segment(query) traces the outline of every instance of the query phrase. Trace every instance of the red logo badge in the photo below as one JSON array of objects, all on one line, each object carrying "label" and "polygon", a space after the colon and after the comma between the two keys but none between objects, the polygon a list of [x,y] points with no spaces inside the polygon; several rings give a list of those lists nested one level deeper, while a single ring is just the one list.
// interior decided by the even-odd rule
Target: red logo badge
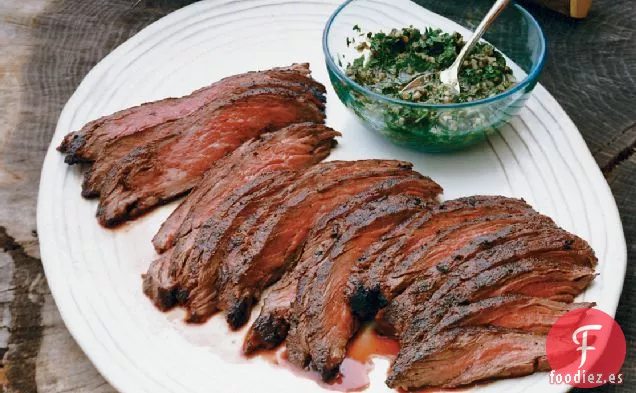
[{"label": "red logo badge", "polygon": [[592,309],[578,309],[567,313],[557,320],[549,332],[546,345],[547,359],[552,369],[549,377],[551,383],[560,384],[568,384],[575,387],[586,388],[597,387],[607,383],[614,384],[619,384],[623,382],[623,377],[620,373],[626,354],[626,341],[622,330],[613,318],[600,310]]}]

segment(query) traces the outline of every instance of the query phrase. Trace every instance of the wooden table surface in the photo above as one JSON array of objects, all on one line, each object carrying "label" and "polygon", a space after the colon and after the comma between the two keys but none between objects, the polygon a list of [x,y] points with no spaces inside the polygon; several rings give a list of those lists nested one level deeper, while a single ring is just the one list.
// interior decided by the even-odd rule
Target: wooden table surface
[{"label": "wooden table surface", "polygon": [[[103,57],[146,25],[192,1],[180,0],[0,0],[0,359],[0,385],[4,385],[5,392],[114,392],[113,388],[101,377],[70,336],[61,319],[47,285],[39,256],[35,217],[40,169],[61,109],[87,72]],[[627,360],[622,370],[625,375],[625,385],[600,387],[597,391],[630,392],[636,391],[636,315],[633,311],[636,303],[636,124],[636,5],[633,0],[596,0],[587,20],[575,21],[536,6],[528,7],[542,24],[549,40],[549,57],[541,82],[556,98],[577,125],[612,189],[619,208],[627,241],[629,259],[626,280],[617,315],[628,342]]]}]

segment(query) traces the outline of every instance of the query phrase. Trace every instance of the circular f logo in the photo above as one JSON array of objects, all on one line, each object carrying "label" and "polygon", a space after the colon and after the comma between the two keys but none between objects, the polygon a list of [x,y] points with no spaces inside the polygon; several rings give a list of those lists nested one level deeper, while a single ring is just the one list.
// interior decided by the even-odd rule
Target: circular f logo
[{"label": "circular f logo", "polygon": [[[601,330],[602,326],[600,325],[585,325],[575,330],[572,336],[572,339],[575,344],[582,344],[576,351],[582,351],[581,358],[581,362],[579,368],[583,367],[587,359],[587,351],[596,349],[592,346],[588,346],[588,330]],[[577,338],[578,333],[582,333],[582,339],[580,343]]]},{"label": "circular f logo", "polygon": [[557,320],[549,332],[546,345],[547,359],[552,369],[549,379],[551,383],[562,383],[577,387],[587,388],[600,386],[606,383],[622,383],[622,376],[619,371],[624,362],[626,351],[626,342],[621,328],[607,313],[594,309],[578,309],[567,313]]}]

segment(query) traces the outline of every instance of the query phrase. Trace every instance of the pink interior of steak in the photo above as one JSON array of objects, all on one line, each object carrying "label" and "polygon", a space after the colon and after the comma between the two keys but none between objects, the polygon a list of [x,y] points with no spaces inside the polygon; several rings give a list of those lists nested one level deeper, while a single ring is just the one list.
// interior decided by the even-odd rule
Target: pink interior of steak
[{"label": "pink interior of steak", "polygon": [[259,316],[250,328],[244,343],[243,349],[245,353],[251,353],[259,349],[276,347],[285,339],[289,326],[289,318],[299,279],[308,274],[308,270],[317,265],[337,241],[341,234],[349,226],[348,222],[349,214],[370,201],[385,195],[390,195],[403,193],[417,195],[419,190],[429,185],[428,181],[412,174],[405,177],[394,177],[380,182],[348,200],[340,206],[332,210],[329,214],[323,215],[312,229],[299,260],[293,268],[287,271],[283,277],[272,286],[268,295],[264,300]]},{"label": "pink interior of steak", "polygon": [[[338,177],[346,172],[354,173],[361,178],[393,174],[393,176],[410,174],[400,161],[370,161],[358,162],[353,166],[347,162],[331,162],[317,164],[305,172],[286,188],[265,198],[256,200],[244,209],[250,214],[242,214],[227,233],[225,245],[220,248],[215,248],[214,258],[210,260],[205,251],[208,247],[206,238],[197,239],[195,250],[203,250],[194,254],[189,253],[193,247],[188,243],[178,243],[175,251],[176,266],[184,266],[184,273],[179,279],[181,289],[187,298],[188,321],[199,322],[206,320],[219,306],[227,310],[226,303],[218,305],[217,293],[224,293],[224,287],[228,281],[228,277],[233,277],[236,283],[242,276],[235,271],[248,271],[251,260],[249,257],[251,250],[259,250],[266,239],[256,233],[263,225],[267,224],[266,228],[275,229],[275,225],[269,225],[269,212],[280,207],[286,198],[311,195],[318,179],[331,184],[331,177]],[[370,171],[362,171],[364,167],[374,168]],[[286,261],[274,261],[274,263],[283,263]],[[191,235],[185,239],[192,239]],[[244,254],[246,249],[249,254]],[[255,242],[255,246],[249,242]]]},{"label": "pink interior of steak", "polygon": [[[172,278],[168,281],[164,280],[160,285],[163,291],[175,292],[179,275],[186,265],[192,248],[203,247],[208,250],[205,263],[211,264],[212,252],[225,244],[224,232],[231,233],[241,221],[254,210],[255,203],[289,185],[296,176],[285,172],[306,168],[324,159],[329,153],[335,142],[333,138],[340,133],[322,125],[303,123],[290,126],[280,131],[264,135],[245,144],[215,165],[163,226],[161,231],[155,238],[167,239],[181,233],[165,269],[170,273],[163,273]],[[199,271],[190,262],[190,271]],[[199,233],[199,228],[206,223],[203,233]],[[148,282],[152,280],[153,275],[148,275]],[[184,221],[179,224],[178,219],[184,217]]]},{"label": "pink interior of steak", "polygon": [[[297,173],[293,171],[274,171],[260,174],[234,190],[226,199],[219,204],[217,208],[204,224],[196,231],[180,239],[176,246],[170,249],[151,265],[149,272],[145,279],[146,287],[157,287],[157,290],[145,291],[157,305],[160,309],[171,308],[178,304],[184,305],[187,301],[188,290],[195,285],[201,274],[213,288],[216,277],[216,269],[222,257],[229,236],[242,221],[253,212],[255,203],[287,186],[297,177]],[[163,297],[152,297],[155,292],[163,294]],[[154,267],[157,263],[161,264],[161,268]],[[209,306],[214,309],[214,305],[210,302]]]},{"label": "pink interior of steak", "polygon": [[516,294],[509,294],[488,298],[464,305],[454,305],[435,328],[434,332],[460,326],[479,326],[486,325],[506,328],[519,329],[536,333],[547,334],[556,320],[568,312],[576,309],[593,307],[595,303],[566,303],[550,300],[546,298],[527,296]]},{"label": "pink interior of steak", "polygon": [[244,144],[209,170],[196,187],[164,223],[153,239],[153,243],[159,253],[173,246],[176,238],[188,235],[199,227],[214,211],[219,202],[231,191],[264,171],[271,171],[293,169],[303,169],[323,160],[329,153],[335,142],[334,137],[340,133],[322,125],[310,123],[292,125],[274,133],[266,134],[261,138]]},{"label": "pink interior of steak", "polygon": [[387,384],[391,387],[408,390],[416,388],[437,387],[454,387],[466,385],[483,379],[503,378],[527,375],[537,371],[549,369],[545,356],[546,336],[506,329],[481,327],[471,327],[469,328],[459,328],[442,333],[429,342],[409,342],[404,344],[389,373]]},{"label": "pink interior of steak", "polygon": [[405,257],[419,249],[429,256],[427,245],[446,230],[470,225],[471,221],[491,217],[490,220],[516,214],[533,214],[532,210],[524,201],[501,197],[481,197],[460,198],[446,202],[428,212],[423,212],[415,216],[411,220],[371,246],[360,259],[357,263],[350,280],[348,290],[354,310],[360,317],[366,318],[373,317],[379,308],[384,306],[394,295],[393,291],[399,291],[404,284],[400,284],[397,289],[392,289],[388,286],[379,284],[390,281],[386,278]]},{"label": "pink interior of steak", "polygon": [[[229,254],[222,268],[226,278],[223,284],[220,307],[227,312],[228,320],[233,327],[240,327],[245,323],[253,304],[264,288],[280,278],[283,272],[295,263],[305,239],[314,224],[320,217],[358,193],[392,176],[413,174],[399,162],[387,162],[385,168],[373,168],[379,162],[360,162],[341,164],[318,179],[309,178],[305,186],[298,186],[283,197],[279,207],[277,202],[264,221],[258,224],[242,248],[238,248]],[[423,178],[421,182],[413,187],[413,192],[419,195],[437,195],[440,189],[436,184]],[[366,166],[373,169],[367,171]]]},{"label": "pink interior of steak", "polygon": [[351,270],[357,259],[368,246],[397,225],[408,216],[425,207],[424,203],[406,195],[396,195],[382,198],[353,213],[353,222],[326,257],[317,267],[309,285],[304,285],[304,291],[298,292],[294,307],[287,350],[291,361],[302,366],[311,360],[311,366],[317,370],[326,381],[337,376],[340,365],[344,359],[347,343],[357,330],[358,322],[350,309],[345,290]]},{"label": "pink interior of steak", "polygon": [[219,159],[231,152],[247,140],[267,131],[278,129],[293,123],[313,120],[322,121],[322,113],[297,97],[286,95],[276,90],[268,89],[242,99],[217,111],[203,127],[192,127],[173,139],[146,146],[119,160],[110,171],[102,188],[98,210],[98,217],[103,226],[113,226],[121,222],[138,216],[158,205],[169,201],[192,189],[207,170]]},{"label": "pink interior of steak", "polygon": [[[120,111],[100,118],[87,124],[81,129],[66,136],[57,150],[67,155],[66,163],[87,162],[96,160],[105,147],[118,139],[186,116],[191,114],[203,106],[218,99],[223,99],[228,95],[251,87],[257,83],[261,83],[278,80],[298,80],[308,79],[309,73],[309,64],[296,64],[289,67],[280,68],[259,72],[253,72],[231,76],[196,91],[187,96],[179,98],[170,98],[147,103]],[[315,87],[320,89],[319,84],[315,83]]]},{"label": "pink interior of steak", "polygon": [[[287,94],[294,94],[307,100],[310,107],[315,107],[324,112],[323,94],[325,89],[320,84],[301,74],[286,72],[284,78],[280,80],[269,77],[252,78],[244,84],[226,86],[227,94],[221,95],[198,108],[187,116],[157,124],[151,127],[147,127],[112,139],[99,150],[99,155],[90,169],[86,174],[83,184],[82,195],[86,197],[97,197],[101,192],[105,178],[115,163],[130,154],[136,149],[161,140],[171,139],[194,127],[205,128],[207,122],[214,121],[217,111],[232,105],[242,97],[248,97],[265,89],[272,88]],[[316,119],[308,118],[307,121],[322,122],[323,117]]]}]

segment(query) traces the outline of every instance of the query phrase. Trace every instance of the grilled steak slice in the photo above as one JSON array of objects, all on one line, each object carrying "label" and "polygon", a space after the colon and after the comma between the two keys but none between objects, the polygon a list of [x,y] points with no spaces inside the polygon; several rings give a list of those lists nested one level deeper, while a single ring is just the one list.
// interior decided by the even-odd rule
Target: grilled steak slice
[{"label": "grilled steak slice", "polygon": [[264,132],[281,128],[294,123],[309,121],[322,122],[324,115],[321,109],[311,102],[307,95],[298,95],[287,90],[276,88],[252,90],[230,99],[227,104],[207,115],[203,126],[191,127],[176,135],[159,140],[135,149],[128,155],[117,162],[111,169],[102,186],[97,216],[101,224],[108,227],[138,216],[159,205],[175,199],[187,192],[198,183],[202,176],[216,161],[232,151],[246,141]]},{"label": "grilled steak slice", "polygon": [[[250,238],[251,242],[245,247],[228,257],[222,271],[224,275],[220,308],[226,311],[228,322],[232,327],[237,328],[243,325],[249,316],[254,300],[259,298],[263,289],[277,280],[297,259],[307,235],[319,217],[363,190],[368,188],[389,175],[394,176],[399,173],[411,175],[416,174],[399,162],[390,163],[386,168],[377,167],[377,162],[370,161],[373,166],[368,170],[356,169],[354,161],[346,164],[344,176],[335,172],[327,173],[317,182],[306,188],[299,188],[287,194],[280,203],[271,204],[266,218]],[[433,199],[439,195],[441,188],[433,181],[420,175],[423,182],[415,193],[423,198]],[[356,164],[368,166],[369,162],[360,162]]]},{"label": "grilled steak slice", "polygon": [[[515,225],[521,224],[522,229],[530,220],[536,225],[551,226],[553,221],[531,212],[521,212],[514,214],[506,214],[481,217],[455,225],[445,230],[439,231],[435,236],[429,236],[428,241],[418,242],[419,245],[395,262],[391,271],[387,271],[381,279],[374,284],[370,291],[364,291],[363,296],[377,296],[376,304],[385,304],[400,293],[421,275],[437,266],[441,262],[451,257],[455,258],[457,253],[462,247],[475,243],[477,248],[482,247],[490,247],[491,243],[484,238],[484,234],[488,234]],[[357,293],[351,298],[361,297]],[[355,312],[362,314],[364,310]],[[353,300],[352,305],[357,304]]]},{"label": "grilled steak slice", "polygon": [[448,201],[429,211],[422,211],[371,246],[359,260],[350,279],[348,290],[354,312],[362,319],[368,319],[374,316],[378,309],[386,305],[387,300],[378,283],[385,279],[394,266],[404,256],[433,240],[440,232],[440,228],[450,228],[480,218],[498,216],[508,214],[534,214],[533,209],[522,200],[496,196],[475,196]]},{"label": "grilled steak slice", "polygon": [[[195,241],[190,236],[182,238],[176,245],[173,253],[174,265],[178,269],[175,274],[183,298],[187,300],[187,306],[191,310],[188,319],[192,322],[204,320],[217,310],[217,301],[216,296],[220,283],[216,284],[222,261],[237,259],[227,254],[243,247],[243,243],[253,235],[253,227],[257,227],[258,219],[266,219],[268,211],[279,205],[284,196],[297,189],[302,190],[315,184],[317,178],[325,177],[328,172],[332,176],[340,176],[349,171],[350,162],[338,161],[333,161],[316,165],[310,168],[289,184],[287,188],[279,189],[263,198],[255,198],[246,206],[242,215],[237,218],[224,244],[216,247],[213,260],[208,259],[208,255],[202,252],[209,248],[206,238],[201,236]],[[381,163],[376,161],[357,162],[355,166],[359,171],[366,167],[372,172],[374,167],[377,175],[390,173],[397,174],[403,174],[405,170],[399,167],[401,163],[406,166],[411,164],[392,161]],[[366,173],[365,176],[373,176]]]},{"label": "grilled steak slice", "polygon": [[268,349],[276,347],[286,338],[289,327],[289,318],[292,304],[296,296],[297,283],[300,278],[306,275],[308,270],[316,266],[331,249],[348,225],[349,214],[362,205],[381,196],[400,194],[412,194],[416,195],[421,188],[428,185],[428,180],[422,178],[418,174],[405,177],[388,179],[360,193],[322,217],[314,227],[307,238],[306,245],[296,265],[285,273],[282,278],[273,285],[264,301],[259,315],[248,332],[243,347],[244,353],[249,354],[261,349]]},{"label": "grilled steak slice", "polygon": [[426,206],[425,202],[433,200],[431,195],[422,198],[405,195],[391,195],[379,199],[356,211],[349,216],[343,233],[337,243],[319,264],[313,268],[311,273],[302,278],[298,285],[298,290],[292,311],[291,324],[287,344],[289,359],[293,364],[304,367],[311,361],[311,367],[317,370],[324,380],[331,380],[338,374],[340,365],[345,357],[347,343],[357,330],[359,323],[351,311],[345,294],[345,290],[352,267],[365,249],[380,237],[389,231],[410,215]]},{"label": "grilled steak slice", "polygon": [[[420,302],[426,290],[405,292],[393,300],[390,305],[378,314],[378,329],[386,335],[399,336],[408,329],[425,333],[433,329],[451,305],[465,304],[489,297],[515,293],[530,296],[542,297],[556,301],[570,302],[588,286],[595,276],[593,268],[562,263],[539,258],[532,258],[508,263],[483,272],[472,279],[463,283],[453,290],[442,295],[443,291],[439,290],[425,302],[427,309]],[[408,316],[400,315],[406,308],[412,313]]]},{"label": "grilled steak slice", "polygon": [[[188,257],[195,257],[199,260],[204,258],[210,266],[217,266],[223,252],[224,246],[229,236],[243,219],[254,211],[254,202],[272,195],[291,184],[298,175],[296,171],[282,171],[278,170],[263,173],[225,194],[226,199],[216,204],[216,209],[196,233],[183,237],[176,247],[171,248],[151,264],[147,274],[143,276],[143,282],[144,292],[160,310],[168,310],[179,304],[184,304],[187,300],[187,293],[178,280],[181,276]],[[215,277],[209,277],[208,279],[213,289]]]},{"label": "grilled steak slice", "polygon": [[[494,247],[480,250],[478,244],[472,244],[459,251],[455,256],[444,261],[426,276],[431,289],[439,288],[431,298],[435,300],[444,296],[463,282],[478,277],[488,270],[501,265],[530,258],[539,258],[563,265],[565,269],[579,270],[583,273],[588,272],[593,272],[597,261],[592,248],[583,240],[559,228],[551,228],[534,235],[532,230],[536,229],[537,222],[527,224],[524,228],[516,227],[505,229],[491,237],[486,239],[486,244],[491,246],[502,233],[508,232],[508,240]],[[571,302],[579,292],[572,292],[573,297],[564,292],[561,298],[556,300]],[[555,296],[560,293],[558,287],[553,286],[547,290]]]},{"label": "grilled steak slice", "polygon": [[151,263],[147,273],[142,275],[143,291],[161,311],[166,311],[172,308],[176,305],[176,301],[175,286],[172,282],[171,273],[171,258],[172,250],[163,254],[157,259]]},{"label": "grilled steak slice", "polygon": [[[508,280],[515,284],[527,279],[531,282],[551,282],[540,294],[537,288],[528,287],[523,289],[528,296],[548,297],[556,301],[570,302],[594,277],[595,258],[587,243],[571,234],[557,228],[544,229],[540,223],[516,224],[484,239],[477,240],[419,276],[418,280],[402,293],[391,301],[388,307],[381,311],[378,318],[378,328],[385,334],[399,336],[415,315],[425,308],[432,308],[434,302],[444,303],[445,307],[436,310],[438,316],[443,315],[447,308],[462,302],[476,300],[472,293],[456,288],[484,288],[495,291],[500,290],[499,294],[514,293],[515,286],[495,287],[503,284]],[[490,248],[479,250],[479,244],[494,245]],[[481,299],[489,292],[481,292]],[[544,277],[539,275],[548,269]]]},{"label": "grilled steak slice", "polygon": [[[279,80],[261,77],[260,81],[237,88],[203,106],[188,116],[146,128],[135,133],[119,137],[107,145],[99,155],[97,161],[85,175],[83,184],[82,195],[86,197],[94,197],[99,196],[104,180],[117,161],[125,157],[137,148],[156,141],[174,137],[193,128],[208,129],[215,119],[215,111],[227,106],[232,101],[232,97],[236,98],[253,91],[257,91],[269,88],[278,88],[305,97],[324,112],[324,90],[317,87],[318,83],[300,74],[287,72],[287,80]],[[309,117],[305,121],[316,121],[316,117]]]},{"label": "grilled steak slice", "polygon": [[[186,217],[191,221],[196,219],[196,231],[191,224],[179,239],[166,262],[164,257],[153,263],[144,279],[144,290],[160,309],[168,309],[175,306],[178,286],[177,279],[181,273],[187,257],[195,244],[205,245],[209,258],[223,247],[225,233],[245,216],[251,214],[251,202],[273,194],[290,184],[295,177],[296,173],[286,173],[286,169],[299,169],[307,167],[325,158],[334,142],[333,137],[340,134],[323,125],[300,123],[286,128],[274,133],[267,133],[244,144],[229,155],[217,162],[192,192],[162,226],[162,234],[168,233],[170,224],[178,229],[178,220]],[[197,244],[197,237],[204,220],[208,220],[206,229]]]},{"label": "grilled steak slice", "polygon": [[542,334],[547,334],[554,323],[567,312],[577,309],[594,307],[596,303],[564,303],[542,298],[513,294],[508,294],[484,299],[470,304],[453,306],[429,335],[457,327],[470,326],[480,326],[484,325],[516,329]]},{"label": "grilled steak slice", "polygon": [[423,181],[417,192],[423,195],[437,195],[441,190],[437,184],[411,170],[411,164],[399,161],[385,160],[366,160],[362,161],[340,161],[318,164],[302,175],[300,179],[277,196],[264,203],[239,229],[230,241],[233,246],[221,264],[218,274],[222,277],[217,292],[223,295],[218,304],[210,301],[210,293],[216,291],[204,277],[209,277],[210,264],[190,257],[187,263],[193,267],[183,269],[188,275],[181,280],[190,296],[188,301],[189,319],[193,321],[205,320],[218,308],[226,311],[228,322],[234,328],[242,326],[249,316],[254,300],[258,298],[263,289],[275,281],[290,267],[295,263],[307,234],[319,217],[358,193],[386,179],[398,177],[419,176]]},{"label": "grilled steak slice", "polygon": [[[252,228],[257,226],[260,218],[265,219],[270,206],[277,206],[285,195],[295,189],[303,189],[315,183],[315,178],[320,178],[326,173],[343,174],[346,170],[347,163],[340,160],[315,165],[302,174],[285,188],[279,189],[263,198],[257,198],[247,204],[243,214],[237,219],[223,244],[216,247],[215,252],[211,261],[203,251],[208,248],[207,239],[201,237],[194,242],[186,241],[179,241],[176,245],[173,253],[174,265],[179,268],[176,275],[183,298],[187,300],[187,306],[191,311],[187,320],[192,322],[203,321],[218,309],[216,296],[221,282],[217,282],[222,266],[227,259],[232,260],[237,258],[227,254],[243,247],[243,243],[253,235]],[[186,240],[192,240],[192,237],[185,237]]]},{"label": "grilled steak slice", "polygon": [[[408,286],[423,273],[434,267],[440,269],[438,264],[449,259],[457,259],[466,246],[470,251],[493,247],[493,242],[488,235],[505,228],[507,229],[506,234],[517,233],[515,229],[522,230],[538,226],[540,230],[554,225],[549,218],[531,214],[511,214],[483,217],[451,227],[442,232],[429,242],[418,247],[398,262],[394,266],[382,283],[384,287],[382,291],[387,298],[392,298],[395,294],[399,293]],[[508,238],[501,236],[496,239],[504,238]]]},{"label": "grilled steak slice", "polygon": [[[389,385],[408,389],[425,386],[453,387],[484,379],[519,375],[509,372],[511,366],[516,370],[521,363],[517,363],[516,352],[526,337],[539,337],[532,330],[544,333],[553,321],[571,308],[592,306],[591,304],[569,305],[554,302],[570,302],[593,280],[596,260],[592,250],[586,242],[552,225],[538,224],[536,218],[532,222],[514,225],[467,245],[420,276],[418,281],[397,297],[379,315],[381,331],[399,337],[402,348],[390,372]],[[423,349],[421,343],[431,343],[454,332],[478,329],[496,329],[497,338],[509,336],[505,327],[523,327],[524,334],[505,344],[502,349],[514,343],[505,353],[497,354],[496,347],[489,347],[492,336],[472,346],[471,341],[457,341],[460,345],[454,346],[455,338],[438,346],[438,351]],[[473,366],[445,375],[449,363],[458,364],[471,357],[479,358],[478,369]],[[501,324],[502,328],[466,327],[474,324]],[[427,363],[436,364],[437,373],[429,374]],[[465,354],[466,358],[450,358],[455,354]],[[531,310],[543,311],[539,315]],[[488,247],[478,247],[485,242]],[[407,310],[408,315],[399,315]]]},{"label": "grilled steak slice", "polygon": [[269,86],[279,81],[284,81],[306,84],[319,91],[324,93],[324,87],[309,78],[310,71],[308,64],[295,64],[289,67],[280,68],[259,72],[251,72],[225,78],[209,86],[198,90],[187,96],[179,98],[170,98],[144,104],[119,111],[111,115],[102,117],[87,124],[80,130],[68,134],[58,148],[60,152],[67,154],[64,161],[70,164],[95,161],[103,150],[109,145],[120,138],[134,134],[189,115],[209,103],[229,95],[243,91],[256,85],[263,86]]},{"label": "grilled steak slice", "polygon": [[426,341],[406,340],[401,343],[401,349],[388,374],[387,383],[388,387],[409,390],[428,387],[443,388],[452,388],[488,379],[524,376],[539,371],[550,370],[545,355],[546,335],[523,332],[510,329],[487,327],[463,327],[442,332]]},{"label": "grilled steak slice", "polygon": [[302,169],[321,161],[326,158],[335,143],[334,137],[341,134],[321,124],[309,123],[301,123],[292,125],[274,133],[268,133],[250,142],[244,144],[231,154],[220,160],[206,174],[196,187],[163,224],[153,240],[154,247],[160,253],[173,246],[176,239],[189,235],[198,228],[213,214],[219,203],[226,199],[228,193],[262,172],[268,171],[292,169]]}]

